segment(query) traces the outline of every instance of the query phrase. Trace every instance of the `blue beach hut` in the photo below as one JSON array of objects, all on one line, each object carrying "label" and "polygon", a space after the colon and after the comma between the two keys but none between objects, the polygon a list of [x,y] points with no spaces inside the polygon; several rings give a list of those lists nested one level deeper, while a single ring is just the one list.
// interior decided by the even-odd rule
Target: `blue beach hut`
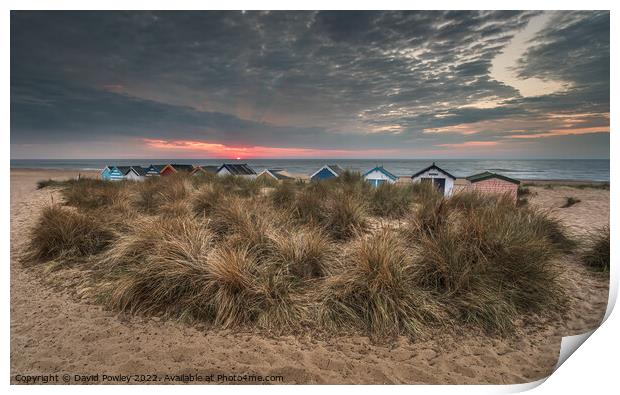
[{"label": "blue beach hut", "polygon": [[372,186],[377,187],[382,184],[387,183],[395,183],[398,179],[398,177],[385,169],[383,166],[377,166],[370,170],[363,175],[363,178],[371,184]]},{"label": "blue beach hut", "polygon": [[107,166],[101,173],[100,175],[102,180],[109,181],[119,181],[123,180],[125,175],[124,175],[123,171],[116,166]]},{"label": "blue beach hut", "polygon": [[321,168],[315,172],[310,176],[310,181],[314,182],[326,180],[336,177],[340,177],[339,176],[346,171],[337,164],[331,165],[326,165]]}]

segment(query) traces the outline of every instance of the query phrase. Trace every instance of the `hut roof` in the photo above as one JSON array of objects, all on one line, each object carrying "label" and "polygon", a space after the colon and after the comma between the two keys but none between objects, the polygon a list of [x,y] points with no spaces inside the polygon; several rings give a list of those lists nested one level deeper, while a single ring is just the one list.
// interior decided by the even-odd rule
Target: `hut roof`
[{"label": "hut roof", "polygon": [[194,167],[193,165],[185,164],[169,164],[177,171],[182,171],[189,172],[193,171]]},{"label": "hut roof", "polygon": [[278,180],[289,180],[294,178],[290,176],[289,176],[284,169],[266,169],[261,173],[266,173],[270,175],[274,178]]},{"label": "hut roof", "polygon": [[124,175],[126,175],[129,171],[131,167],[132,166],[116,166],[117,169]]},{"label": "hut roof", "polygon": [[161,172],[166,165],[150,165],[146,170],[148,171],[153,170],[159,173]]},{"label": "hut roof", "polygon": [[376,166],[376,167],[366,172],[363,176],[365,177],[369,174],[375,171],[378,171],[382,173],[392,180],[397,180],[398,178],[397,176],[388,171],[382,166]]},{"label": "hut roof", "polygon": [[339,165],[337,164],[331,164],[326,166],[338,175],[338,176],[342,175],[345,171],[346,170]]},{"label": "hut roof", "polygon": [[211,173],[215,174],[218,171],[219,167],[220,166],[214,165],[206,165],[202,166],[196,166],[193,171],[194,173],[200,171],[207,173]]},{"label": "hut roof", "polygon": [[444,170],[437,166],[436,165],[433,161],[432,165],[428,166],[428,167],[421,170],[411,176],[411,178],[414,178],[430,170],[434,169],[442,173],[455,180],[457,178],[456,177]]},{"label": "hut roof", "polygon": [[317,174],[321,172],[321,170],[326,169],[328,170],[337,177],[341,175],[345,172],[345,169],[340,166],[337,164],[330,164],[328,165],[324,165],[324,166],[320,168],[311,175],[310,178],[312,178]]},{"label": "hut roof", "polygon": [[470,182],[473,183],[493,178],[497,178],[508,182],[516,184],[520,184],[520,181],[503,175],[486,171],[481,173],[479,173],[465,178]]},{"label": "hut roof", "polygon": [[255,175],[256,173],[253,169],[246,164],[226,164],[226,163],[221,165],[217,171],[218,172],[225,168],[226,169],[233,175]]},{"label": "hut roof", "polygon": [[[131,169],[135,171],[139,176],[145,176],[146,174],[147,169],[141,166],[131,166]],[[126,172],[125,174],[127,174]]]}]

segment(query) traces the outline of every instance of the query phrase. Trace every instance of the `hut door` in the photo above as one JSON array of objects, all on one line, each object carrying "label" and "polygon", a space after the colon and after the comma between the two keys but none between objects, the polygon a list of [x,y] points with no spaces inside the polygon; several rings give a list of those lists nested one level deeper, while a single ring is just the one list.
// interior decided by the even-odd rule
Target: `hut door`
[{"label": "hut door", "polygon": [[437,187],[441,194],[445,194],[445,185],[446,179],[444,178],[434,178],[433,181],[436,187]]}]

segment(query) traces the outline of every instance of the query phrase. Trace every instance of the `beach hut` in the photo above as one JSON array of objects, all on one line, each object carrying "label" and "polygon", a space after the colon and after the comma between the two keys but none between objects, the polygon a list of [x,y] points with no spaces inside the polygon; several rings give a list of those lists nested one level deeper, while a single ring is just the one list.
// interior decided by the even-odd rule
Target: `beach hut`
[{"label": "beach hut", "polygon": [[411,176],[411,178],[414,183],[421,182],[428,182],[434,184],[444,196],[451,196],[456,177],[439,167],[433,162],[431,165],[424,169],[423,169]]},{"label": "beach hut", "polygon": [[100,178],[103,180],[109,180],[110,176],[111,166],[106,166],[100,173]]},{"label": "beach hut", "polygon": [[262,171],[262,172],[258,174],[257,179],[261,179],[263,178],[268,179],[272,179],[278,181],[293,180],[294,178],[289,175],[284,169],[266,169]]},{"label": "beach hut", "polygon": [[396,183],[398,177],[385,169],[383,166],[376,166],[376,167],[366,172],[363,176],[364,179],[369,182],[372,186],[376,187],[382,184],[387,183]]},{"label": "beach hut", "polygon": [[136,181],[140,182],[145,180],[146,174],[146,169],[140,166],[129,166],[124,172],[124,178],[129,181]]},{"label": "beach hut", "polygon": [[192,172],[191,173],[192,175],[197,176],[211,174],[216,174],[219,168],[219,166],[211,165],[207,165],[205,166],[196,166]]},{"label": "beach hut", "polygon": [[336,177],[338,177],[346,171],[343,168],[336,164],[331,165],[325,165],[315,172],[310,176],[310,181],[315,182],[330,179]]},{"label": "beach hut", "polygon": [[248,178],[256,178],[257,174],[251,167],[246,164],[225,164],[227,163],[221,165],[218,169],[216,173],[219,176],[225,176],[230,175],[243,177]]},{"label": "beach hut", "polygon": [[518,188],[521,181],[499,174],[486,171],[481,173],[466,177],[466,179],[469,183],[468,190],[477,191],[483,193],[506,194],[516,201]]},{"label": "beach hut", "polygon": [[120,168],[116,166],[106,166],[108,167],[104,168],[100,175],[102,180],[109,181],[120,181],[124,179],[124,174]]},{"label": "beach hut", "polygon": [[194,166],[193,165],[181,164],[167,164],[161,169],[160,174],[162,176],[167,176],[175,174],[179,172],[183,172],[190,173],[194,170]]},{"label": "beach hut", "polygon": [[160,176],[160,174],[161,170],[166,166],[164,165],[151,165],[145,169],[145,176],[148,177],[155,177]]}]

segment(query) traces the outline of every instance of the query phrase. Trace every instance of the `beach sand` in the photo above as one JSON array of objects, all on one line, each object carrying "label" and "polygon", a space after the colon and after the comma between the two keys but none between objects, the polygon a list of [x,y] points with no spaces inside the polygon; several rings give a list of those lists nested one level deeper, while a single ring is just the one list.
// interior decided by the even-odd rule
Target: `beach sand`
[{"label": "beach sand", "polygon": [[[481,383],[501,384],[530,382],[550,375],[556,363],[562,336],[579,334],[596,328],[604,316],[608,294],[608,275],[585,270],[573,257],[562,258],[565,271],[562,278],[572,297],[563,321],[544,321],[537,317],[529,317],[518,325],[518,332],[510,338],[490,337],[480,332],[454,330],[449,333],[438,333],[432,339],[414,341],[401,338],[387,345],[375,345],[365,335],[316,339],[311,333],[297,336],[281,336],[206,329],[172,321],[119,314],[83,300],[69,291],[55,286],[54,277],[62,274],[65,282],[78,281],[82,275],[79,270],[64,270],[51,275],[38,268],[24,269],[17,260],[41,208],[60,197],[57,192],[36,189],[36,180],[51,178],[61,179],[77,176],[77,171],[11,170],[11,382],[16,383],[15,375],[60,374],[81,375],[149,374],[167,375],[184,374],[219,375],[281,375],[284,383],[378,384],[388,383],[466,384]],[[573,234],[577,235],[609,223],[609,191],[556,186],[552,189],[535,186],[529,203],[549,208],[570,227]],[[579,198],[582,202],[568,208],[559,209],[568,195]]]}]

